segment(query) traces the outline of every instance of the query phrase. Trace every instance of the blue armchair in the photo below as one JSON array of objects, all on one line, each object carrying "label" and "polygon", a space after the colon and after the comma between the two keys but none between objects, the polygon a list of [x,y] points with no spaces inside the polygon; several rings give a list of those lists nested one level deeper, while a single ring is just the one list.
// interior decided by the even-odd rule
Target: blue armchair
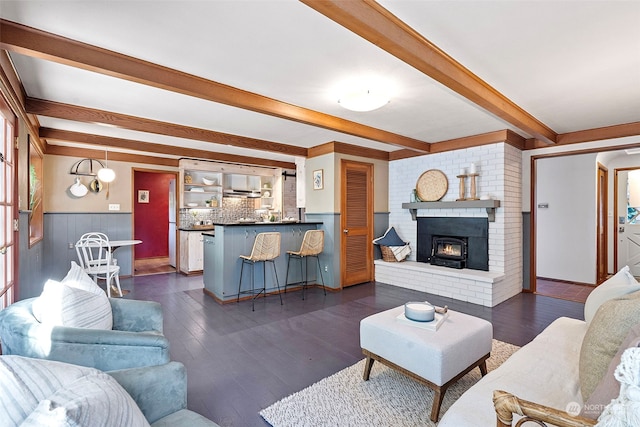
[{"label": "blue armchair", "polygon": [[118,299],[110,299],[113,318],[113,330],[107,330],[42,325],[33,315],[32,305],[36,298],[31,298],[14,303],[0,312],[0,339],[3,354],[10,354],[65,362],[83,366],[93,367],[105,371],[165,364],[170,360],[168,340],[163,336],[163,318],[161,305],[155,302]]},{"label": "blue armchair", "polygon": [[171,362],[165,365],[150,367],[129,369],[107,372],[121,385],[134,400],[152,427],[165,427],[180,426],[195,427],[218,426],[215,423],[194,412],[187,409],[187,379],[185,366],[178,362]]},{"label": "blue armchair", "polygon": [[0,422],[1,426],[26,425],[49,425],[53,421],[58,425],[102,425],[106,426],[145,425],[143,418],[154,427],[216,427],[215,423],[196,413],[187,409],[187,377],[185,368],[181,363],[173,362],[162,365],[103,372],[90,368],[54,361],[2,355],[0,359],[0,413],[4,414]]}]

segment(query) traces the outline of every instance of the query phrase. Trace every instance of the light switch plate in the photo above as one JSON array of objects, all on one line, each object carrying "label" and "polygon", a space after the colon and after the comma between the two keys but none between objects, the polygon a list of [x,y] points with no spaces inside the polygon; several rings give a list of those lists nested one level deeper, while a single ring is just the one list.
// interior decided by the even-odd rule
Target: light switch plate
[{"label": "light switch plate", "polygon": [[119,211],[120,209],[120,204],[109,204],[109,211]]}]

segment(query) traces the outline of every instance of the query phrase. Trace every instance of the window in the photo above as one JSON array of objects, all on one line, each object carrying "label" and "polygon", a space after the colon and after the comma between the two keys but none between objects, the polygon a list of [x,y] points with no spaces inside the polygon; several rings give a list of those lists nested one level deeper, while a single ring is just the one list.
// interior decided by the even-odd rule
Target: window
[{"label": "window", "polygon": [[29,141],[29,179],[28,183],[29,193],[29,247],[43,239],[44,230],[43,225],[42,179],[43,173],[43,157],[36,145]]},{"label": "window", "polygon": [[[627,180],[627,224],[640,224],[640,212],[638,209],[638,202],[640,199],[640,169],[628,171]],[[634,197],[632,197],[632,192],[635,192]],[[634,200],[633,207],[631,201]]]},{"label": "window", "polygon": [[0,97],[0,310],[14,301],[15,270],[17,254],[16,239],[17,233],[13,232],[16,221],[17,211],[15,203],[17,199],[16,176],[16,161],[14,141],[15,131],[15,117],[2,97]]}]

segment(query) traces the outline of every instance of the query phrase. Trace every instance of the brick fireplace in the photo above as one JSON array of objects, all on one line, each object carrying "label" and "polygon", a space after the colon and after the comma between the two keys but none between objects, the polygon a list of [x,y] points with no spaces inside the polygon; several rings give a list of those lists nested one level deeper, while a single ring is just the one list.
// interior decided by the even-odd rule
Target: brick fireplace
[{"label": "brick fireplace", "polygon": [[[375,277],[377,281],[492,307],[522,291],[522,226],[521,173],[522,163],[520,150],[506,143],[488,145],[398,160],[389,163],[389,207],[388,224],[395,227],[402,239],[411,243],[412,252],[407,261],[400,263],[386,263],[380,260],[375,261]],[[495,210],[495,221],[488,221],[487,210],[479,208],[456,208],[454,202],[451,208],[419,209],[416,218],[472,218],[481,219],[487,223],[488,263],[487,270],[447,268],[418,261],[419,252],[417,241],[419,226],[407,209],[402,208],[402,204],[407,202],[418,178],[425,170],[436,169],[443,171],[448,179],[448,189],[442,201],[455,201],[458,197],[458,175],[461,167],[468,167],[473,161],[478,166],[479,172],[477,179],[478,195],[500,200],[500,207]]]}]

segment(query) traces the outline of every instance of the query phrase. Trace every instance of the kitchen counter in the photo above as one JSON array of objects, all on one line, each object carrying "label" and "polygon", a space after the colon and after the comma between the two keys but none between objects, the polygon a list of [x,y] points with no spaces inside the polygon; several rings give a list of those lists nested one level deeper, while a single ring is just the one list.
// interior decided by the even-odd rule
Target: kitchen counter
[{"label": "kitchen counter", "polygon": [[214,230],[214,226],[212,225],[210,226],[208,226],[200,228],[196,228],[182,227],[178,228],[179,231],[189,231],[187,232],[196,231],[210,231]]},{"label": "kitchen counter", "polygon": [[[241,263],[240,255],[250,255],[257,233],[276,231],[281,233],[281,241],[280,254],[275,260],[275,265],[279,281],[280,289],[283,290],[287,271],[287,251],[299,251],[305,231],[318,229],[322,226],[322,222],[259,222],[247,223],[215,224],[215,229],[213,233],[207,231],[203,233],[204,259],[203,272],[204,292],[219,302],[235,301],[237,297]],[[302,280],[300,267],[296,264],[289,273],[289,283],[298,283]],[[267,293],[277,291],[271,268],[266,268],[267,276]],[[261,287],[263,282],[263,269],[259,265],[255,270],[255,287]],[[243,278],[242,290],[250,288],[250,274],[245,274]],[[316,271],[310,268],[308,280],[313,283],[316,279]]]},{"label": "kitchen counter", "polygon": [[219,226],[225,226],[229,227],[238,226],[273,226],[288,225],[286,226],[295,225],[319,225],[323,222],[298,222],[288,221],[290,222],[284,221],[276,221],[274,222],[242,222],[220,223],[214,223],[214,225]]},{"label": "kitchen counter", "polygon": [[199,228],[194,228],[182,227],[177,230],[184,231],[211,231],[215,229],[215,226],[223,226],[227,227],[242,226],[269,226],[292,225],[321,225],[323,222],[305,222],[278,221],[274,222],[242,222],[220,223],[214,223],[213,225]]}]

